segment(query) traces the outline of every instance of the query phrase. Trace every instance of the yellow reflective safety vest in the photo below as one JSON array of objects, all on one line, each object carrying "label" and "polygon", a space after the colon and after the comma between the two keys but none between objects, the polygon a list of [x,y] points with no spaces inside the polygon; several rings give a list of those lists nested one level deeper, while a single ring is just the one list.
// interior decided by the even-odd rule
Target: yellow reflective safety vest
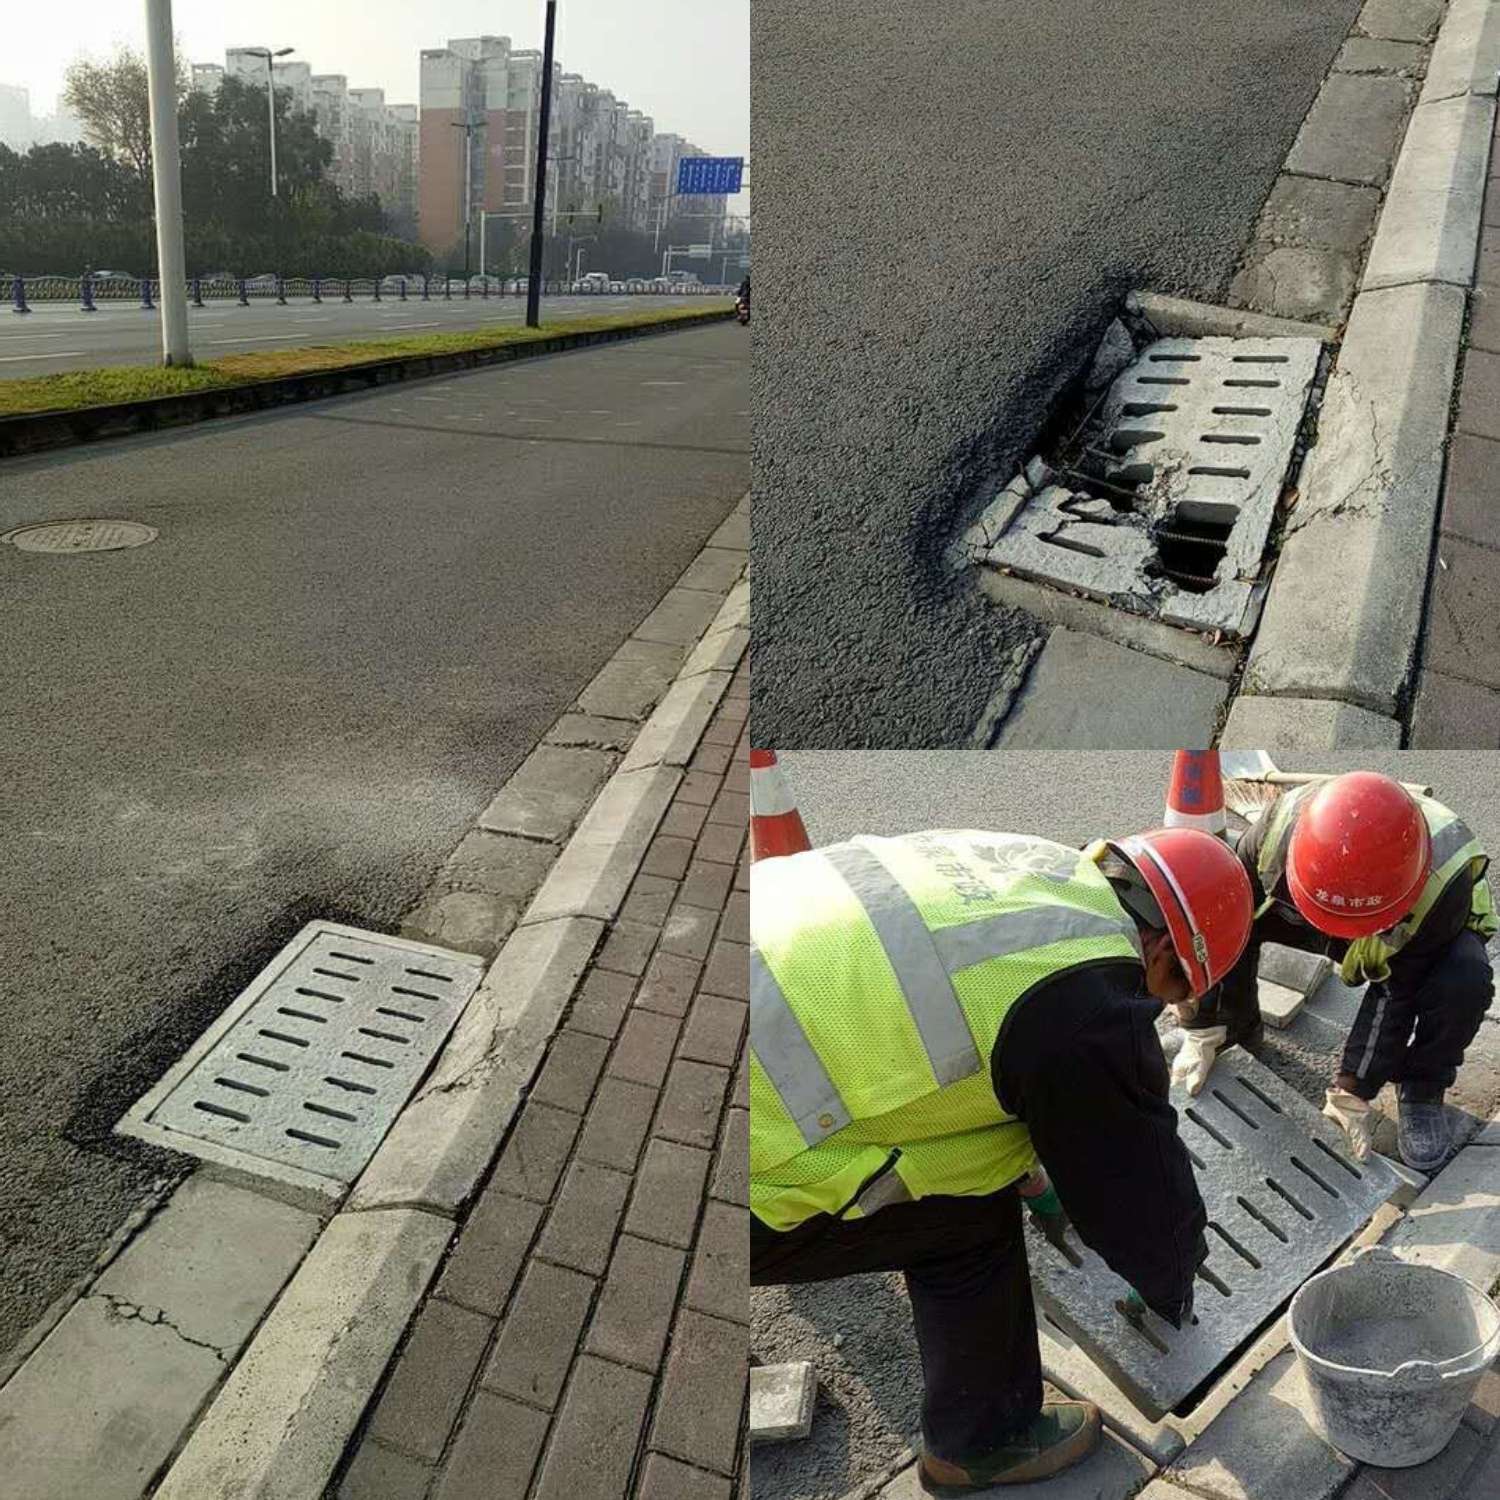
[{"label": "yellow reflective safety vest", "polygon": [[[1475,836],[1455,813],[1433,798],[1417,795],[1417,800],[1428,827],[1432,848],[1432,869],[1411,912],[1392,928],[1384,932],[1351,941],[1341,963],[1340,974],[1346,985],[1388,979],[1390,960],[1411,940],[1450,882],[1468,865],[1474,882],[1468,927],[1487,939],[1498,929],[1485,872],[1490,861]],[[1268,894],[1255,915],[1259,916],[1276,903],[1273,893],[1281,881],[1298,812],[1317,789],[1315,782],[1281,797],[1271,808],[1257,863],[1261,887]]]},{"label": "yellow reflective safety vest", "polygon": [[1000,1106],[991,1084],[990,1057],[1009,1010],[1038,985],[1067,971],[1105,962],[1142,963],[1136,926],[1095,864],[1101,845],[1083,853],[1043,839],[981,832],[939,831],[894,838],[865,838],[755,864],[751,873],[750,1195],[753,1212],[770,1227],[784,1231],[818,1213],[858,1216],[909,1198],[993,1193],[1030,1172],[1037,1160],[1025,1125]]}]

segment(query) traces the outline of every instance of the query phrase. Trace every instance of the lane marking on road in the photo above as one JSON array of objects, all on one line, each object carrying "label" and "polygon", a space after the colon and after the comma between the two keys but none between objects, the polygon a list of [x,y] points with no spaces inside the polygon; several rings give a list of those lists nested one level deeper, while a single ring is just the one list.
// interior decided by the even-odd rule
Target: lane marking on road
[{"label": "lane marking on road", "polygon": [[257,342],[276,341],[284,336],[280,334],[269,334],[271,335],[234,337],[206,341],[209,345],[226,344],[233,344],[249,342]]},{"label": "lane marking on road", "polygon": [[21,329],[14,329],[7,335],[8,341],[36,341],[56,339],[71,336],[66,334],[34,334]]},{"label": "lane marking on road", "polygon": [[0,362],[23,362],[28,360],[39,359],[76,357],[83,357],[87,351],[58,351],[56,352],[39,352],[21,355],[0,357]]},{"label": "lane marking on road", "polygon": [[642,385],[648,387],[677,387],[686,384],[682,381],[666,380],[655,380],[651,381],[643,381]]}]

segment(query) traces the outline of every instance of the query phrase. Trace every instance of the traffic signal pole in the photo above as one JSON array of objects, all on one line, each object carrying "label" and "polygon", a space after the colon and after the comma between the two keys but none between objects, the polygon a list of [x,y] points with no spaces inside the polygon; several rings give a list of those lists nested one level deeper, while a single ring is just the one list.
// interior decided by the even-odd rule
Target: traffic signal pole
[{"label": "traffic signal pole", "polygon": [[534,328],[539,327],[545,222],[545,190],[549,140],[557,0],[547,0],[538,147],[534,191],[532,240],[530,250],[530,273],[528,282],[526,326]]}]

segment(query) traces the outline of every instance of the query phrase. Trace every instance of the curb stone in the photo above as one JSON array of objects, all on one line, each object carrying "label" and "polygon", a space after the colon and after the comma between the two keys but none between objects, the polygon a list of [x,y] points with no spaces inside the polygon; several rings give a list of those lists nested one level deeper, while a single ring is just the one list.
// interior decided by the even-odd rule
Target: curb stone
[{"label": "curb stone", "polygon": [[1495,96],[1500,85],[1500,13],[1491,0],[1452,0],[1447,18],[1429,59],[1426,80],[1419,103],[1426,104],[1464,94]]},{"label": "curb stone", "polygon": [[1401,745],[1401,727],[1398,721],[1350,704],[1323,699],[1262,697],[1247,693],[1233,700],[1219,743],[1221,749],[1309,750],[1347,748],[1396,749]]}]

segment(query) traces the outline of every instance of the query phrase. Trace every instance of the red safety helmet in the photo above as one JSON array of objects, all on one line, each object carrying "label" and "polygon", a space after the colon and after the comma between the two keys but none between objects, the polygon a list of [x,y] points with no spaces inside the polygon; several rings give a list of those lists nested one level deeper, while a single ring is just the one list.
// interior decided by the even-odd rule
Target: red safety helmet
[{"label": "red safety helmet", "polygon": [[1318,930],[1331,936],[1354,939],[1391,929],[1412,909],[1431,870],[1431,839],[1420,805],[1398,782],[1375,772],[1357,772],[1334,777],[1316,789],[1297,810],[1286,861],[1287,882],[1296,909]]},{"label": "red safety helmet", "polygon": [[1248,944],[1253,916],[1253,895],[1248,877],[1236,854],[1221,840],[1202,830],[1181,827],[1156,830],[1120,840],[1109,845],[1135,869],[1162,913],[1168,933],[1195,997],[1201,997],[1231,970]]}]

